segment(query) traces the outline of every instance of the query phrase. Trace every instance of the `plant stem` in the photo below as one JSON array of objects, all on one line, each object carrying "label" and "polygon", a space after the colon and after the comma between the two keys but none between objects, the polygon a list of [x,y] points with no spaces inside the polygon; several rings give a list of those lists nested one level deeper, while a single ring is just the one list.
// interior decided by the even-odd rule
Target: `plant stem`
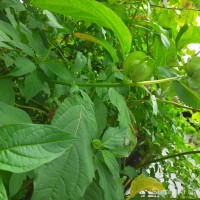
[{"label": "plant stem", "polygon": [[156,5],[149,4],[151,5],[149,6],[160,8],[172,10],[187,10],[200,11],[200,9],[196,9],[190,8],[191,9],[183,8],[169,8],[168,6],[168,8]]},{"label": "plant stem", "polygon": [[183,108],[194,111],[195,112],[200,112],[200,109],[195,108],[183,105],[180,104],[175,102],[164,100],[158,99],[157,97],[157,101],[158,101],[169,104],[174,105],[174,106]]},{"label": "plant stem", "polygon": [[14,104],[17,105],[15,106],[21,108],[30,109],[35,111],[35,110],[39,112],[47,115],[47,112],[38,108],[27,106],[18,104]]},{"label": "plant stem", "polygon": [[165,160],[177,157],[191,154],[196,154],[200,153],[200,151],[191,151],[187,152],[179,153],[167,156],[162,157],[158,159],[153,160],[142,164],[136,167],[136,169],[138,169],[149,165],[153,163],[159,162]]},{"label": "plant stem", "polygon": [[99,83],[77,82],[68,82],[53,80],[45,80],[48,82],[52,82],[50,83],[65,85],[69,86],[76,85],[82,87],[128,87],[142,85],[148,85],[162,83],[177,80],[177,77],[171,77],[173,78],[169,78],[163,79],[150,81],[134,82],[125,82],[115,83],[103,82]]}]

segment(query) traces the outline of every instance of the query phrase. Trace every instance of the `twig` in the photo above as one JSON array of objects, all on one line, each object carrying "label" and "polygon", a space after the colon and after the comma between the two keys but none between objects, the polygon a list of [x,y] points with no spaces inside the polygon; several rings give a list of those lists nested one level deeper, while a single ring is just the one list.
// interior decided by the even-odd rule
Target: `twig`
[{"label": "twig", "polygon": [[173,158],[182,156],[192,154],[198,154],[199,153],[200,155],[200,151],[191,151],[187,152],[179,153],[167,156],[162,157],[158,159],[153,160],[142,164],[136,167],[136,169],[144,167],[153,163],[159,162],[165,160]]}]

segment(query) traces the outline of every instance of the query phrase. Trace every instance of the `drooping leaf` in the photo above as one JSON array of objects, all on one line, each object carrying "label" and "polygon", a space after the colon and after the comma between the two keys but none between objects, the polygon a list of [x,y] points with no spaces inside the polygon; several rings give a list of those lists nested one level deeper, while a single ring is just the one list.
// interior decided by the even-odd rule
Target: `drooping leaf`
[{"label": "drooping leaf", "polygon": [[80,72],[81,72],[81,70],[85,67],[87,63],[87,59],[86,58],[83,54],[83,53],[78,51],[76,55],[75,61],[73,65],[72,66],[71,71],[75,73]]},{"label": "drooping leaf", "polygon": [[5,187],[3,183],[2,177],[0,177],[0,199],[3,200],[8,200],[8,198]]},{"label": "drooping leaf", "polygon": [[120,126],[131,127],[131,120],[129,110],[123,97],[123,96],[118,93],[114,88],[110,88],[109,91],[109,97],[112,104],[117,107],[117,108],[119,112],[118,118],[120,125]]},{"label": "drooping leaf", "polygon": [[172,83],[175,90],[177,94],[181,100],[182,101],[187,105],[192,107],[197,108],[199,109],[200,107],[200,95],[191,89],[181,82],[176,81],[172,81],[174,82]]},{"label": "drooping leaf", "polygon": [[9,196],[12,196],[16,194],[20,189],[23,183],[23,182],[26,178],[26,173],[13,173],[11,176],[9,183]]},{"label": "drooping leaf", "polygon": [[42,69],[48,76],[48,71],[49,71],[59,77],[65,80],[71,80],[71,76],[66,67],[63,63],[58,60],[48,60],[50,61],[46,61],[42,63],[40,63],[41,70]]},{"label": "drooping leaf", "polygon": [[200,29],[200,27],[198,26],[190,26],[182,36],[179,41],[178,44],[178,48],[181,48],[189,44],[194,43],[199,43],[200,39],[200,33],[199,35]]},{"label": "drooping leaf", "polygon": [[82,200],[104,200],[103,195],[104,192],[103,191],[98,184],[96,180],[93,180],[93,181],[89,186],[86,191],[83,198],[80,199]]},{"label": "drooping leaf", "polygon": [[130,135],[129,135],[130,133],[128,129],[129,128],[121,128],[117,127],[115,128],[109,127],[105,132],[103,135],[102,140],[100,145],[109,149],[118,157],[124,157],[128,156],[130,149],[129,150]]},{"label": "drooping leaf", "polygon": [[104,192],[104,199],[109,200],[114,200],[112,199],[119,200],[123,200],[124,198],[122,185],[120,184],[119,183],[115,177],[113,176],[105,165],[105,164],[99,161],[96,162],[96,166],[99,176],[99,183]]},{"label": "drooping leaf", "polygon": [[59,24],[56,19],[54,15],[52,15],[54,14],[46,10],[44,10],[43,13],[48,17],[49,21],[48,20],[48,25],[54,28],[65,28]]},{"label": "drooping leaf", "polygon": [[118,163],[116,159],[112,153],[110,151],[106,150],[101,150],[102,155],[105,163],[109,169],[111,173],[115,176],[119,178],[119,176],[120,168]]},{"label": "drooping leaf", "polygon": [[23,123],[32,123],[32,121],[28,114],[24,111],[18,108],[16,108],[14,107],[1,102],[0,103],[0,125],[12,124]]},{"label": "drooping leaf", "polygon": [[101,3],[93,0],[67,0],[69,1],[61,0],[57,1],[51,0],[33,0],[33,5],[45,9],[62,14],[71,16],[72,17],[76,19],[89,21],[108,28],[112,30],[118,38],[122,47],[122,50],[124,55],[128,53],[130,51],[132,40],[131,34],[126,26],[118,16],[111,10],[105,6]]},{"label": "drooping leaf", "polygon": [[1,79],[0,80],[0,102],[2,102],[12,105],[14,105],[15,101],[15,92],[13,88],[13,84],[11,80]]},{"label": "drooping leaf", "polygon": [[103,102],[100,98],[95,98],[94,102],[95,110],[95,114],[97,122],[98,130],[98,135],[100,136],[105,128],[106,126],[107,121],[107,117],[108,113],[107,114],[107,109]]},{"label": "drooping leaf", "polygon": [[22,57],[17,57],[17,59],[15,61],[15,68],[7,75],[10,76],[21,76],[29,73],[35,70],[36,68],[35,64],[30,60],[28,58]]},{"label": "drooping leaf", "polygon": [[37,73],[37,71],[33,71],[32,73],[26,75],[24,83],[24,93],[26,100],[27,101],[28,101],[35,96],[41,91],[43,84],[43,82],[42,81]]},{"label": "drooping leaf", "polygon": [[76,141],[71,147],[64,155],[52,162],[42,167],[37,170],[37,178],[35,182],[35,188],[32,199],[35,200],[41,199],[46,200],[68,200],[76,200],[83,196],[86,190],[91,183],[94,176],[93,156],[92,155],[91,139],[97,136],[97,125],[96,125],[94,109],[89,103],[78,96],[76,96],[65,100],[59,108],[56,113],[51,124],[60,128],[65,131],[72,133],[77,137]]},{"label": "drooping leaf", "polygon": [[5,8],[11,7],[19,11],[24,11],[25,9],[24,5],[19,1],[21,0],[8,0],[10,1],[6,0],[2,0],[0,3],[0,5],[2,9]]},{"label": "drooping leaf", "polygon": [[117,55],[114,49],[111,45],[111,44],[106,41],[101,39],[88,34],[83,33],[79,33],[78,32],[74,33],[74,36],[78,38],[86,40],[92,42],[102,45],[110,54],[114,62],[118,62],[119,60]]},{"label": "drooping leaf", "polygon": [[49,162],[58,157],[62,155],[71,144],[74,139],[72,135],[54,127],[46,125],[24,124],[10,124],[12,125],[7,125],[0,128],[0,139],[1,143],[0,148],[0,169],[17,173],[25,172],[34,169],[43,164]]},{"label": "drooping leaf", "polygon": [[165,190],[164,186],[159,182],[155,179],[150,177],[147,177],[143,174],[142,174],[137,177],[137,178],[132,181],[131,185],[130,189],[131,188],[129,199],[133,197],[138,193],[142,191],[146,191],[145,190],[155,193],[162,190]]}]

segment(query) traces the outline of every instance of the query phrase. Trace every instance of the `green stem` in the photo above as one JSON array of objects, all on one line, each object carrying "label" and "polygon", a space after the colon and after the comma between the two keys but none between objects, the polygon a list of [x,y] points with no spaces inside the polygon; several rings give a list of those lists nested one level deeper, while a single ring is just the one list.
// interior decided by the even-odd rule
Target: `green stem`
[{"label": "green stem", "polygon": [[154,5],[150,4],[150,6],[164,9],[173,10],[189,10],[198,11],[196,12],[200,11],[200,9],[196,9],[192,8],[189,9],[185,8],[169,8],[168,6],[168,8],[156,5]]},{"label": "green stem", "polygon": [[183,108],[194,111],[195,112],[200,112],[200,109],[195,108],[183,105],[180,104],[175,102],[164,100],[158,99],[157,97],[157,101],[158,101],[169,104],[174,105],[174,106]]},{"label": "green stem", "polygon": [[140,7],[142,3],[142,0],[140,0],[140,1],[136,10],[132,18],[133,20],[135,18]]},{"label": "green stem", "polygon": [[52,49],[53,48],[56,41],[56,39],[58,35],[59,34],[57,34],[50,45],[47,51],[47,52],[44,57],[43,61],[45,61],[48,57],[48,56],[50,53]]},{"label": "green stem", "polygon": [[105,82],[99,83],[93,83],[73,82],[68,82],[52,80],[45,80],[48,82],[56,84],[65,85],[69,86],[76,85],[82,87],[128,87],[142,85],[148,85],[162,83],[177,80],[177,77],[175,77],[171,78],[163,79],[150,81],[134,82],[128,82],[112,83]]},{"label": "green stem", "polygon": [[14,104],[17,105],[15,106],[21,108],[30,109],[36,111],[37,111],[46,115],[47,115],[47,112],[38,108],[27,106],[18,104]]},{"label": "green stem", "polygon": [[150,165],[150,164],[158,162],[169,159],[182,156],[192,154],[196,154],[200,153],[200,151],[191,151],[187,152],[179,153],[167,156],[162,157],[158,159],[153,160],[142,164],[136,167],[137,169]]}]

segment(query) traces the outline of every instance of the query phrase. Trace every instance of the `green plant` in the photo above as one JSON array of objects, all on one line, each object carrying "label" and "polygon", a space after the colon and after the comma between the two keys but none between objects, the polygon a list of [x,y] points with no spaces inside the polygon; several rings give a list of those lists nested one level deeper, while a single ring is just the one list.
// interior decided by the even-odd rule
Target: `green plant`
[{"label": "green plant", "polygon": [[[199,126],[197,122],[200,110],[200,88],[199,81],[189,66],[197,68],[195,60],[198,54],[188,48],[187,44],[199,42],[199,28],[196,21],[199,9],[199,1],[139,1],[103,0],[99,1],[91,0],[31,0],[23,0],[23,4],[17,0],[1,0],[0,5],[0,147],[0,199],[19,200],[25,199],[40,200],[87,200],[92,199],[99,200],[144,199],[151,196],[148,192],[138,193],[143,190],[155,191],[153,187],[146,186],[150,183],[157,186],[157,190],[166,189],[165,197],[159,194],[155,194],[155,199],[172,198],[170,183],[178,190],[178,181],[183,188],[181,193],[177,193],[176,197],[181,199],[198,198],[197,190],[199,185]],[[183,138],[189,135],[196,139],[195,144]],[[193,58],[185,63],[183,59],[185,54]],[[155,180],[159,174],[163,175],[159,182]],[[141,188],[137,188],[136,184],[142,180]],[[127,192],[131,188],[131,195]],[[190,116],[185,118],[185,113]]]}]

